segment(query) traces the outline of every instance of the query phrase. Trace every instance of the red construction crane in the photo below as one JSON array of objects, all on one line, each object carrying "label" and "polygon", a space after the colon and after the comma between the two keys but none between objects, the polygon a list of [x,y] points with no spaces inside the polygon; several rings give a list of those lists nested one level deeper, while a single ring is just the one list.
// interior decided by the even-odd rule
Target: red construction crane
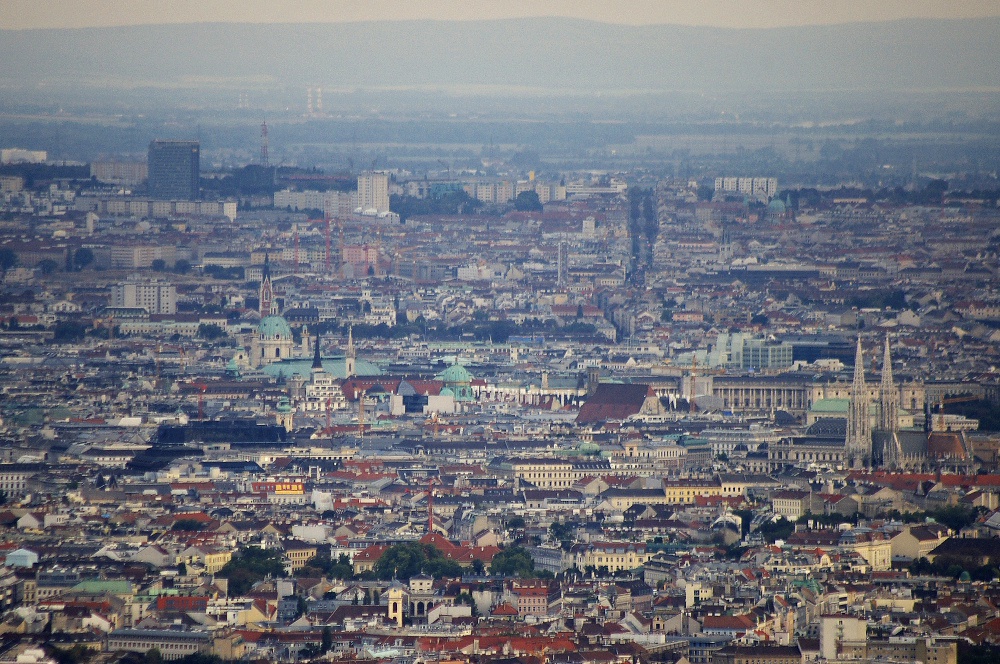
[{"label": "red construction crane", "polygon": [[945,416],[945,404],[951,404],[978,401],[980,397],[973,395],[967,395],[945,398],[944,394],[941,394],[939,400],[937,425],[932,429],[935,431],[946,431]]},{"label": "red construction crane", "polygon": [[204,396],[207,389],[207,384],[199,383],[191,383],[192,386],[199,389],[198,400],[198,420],[204,420]]}]

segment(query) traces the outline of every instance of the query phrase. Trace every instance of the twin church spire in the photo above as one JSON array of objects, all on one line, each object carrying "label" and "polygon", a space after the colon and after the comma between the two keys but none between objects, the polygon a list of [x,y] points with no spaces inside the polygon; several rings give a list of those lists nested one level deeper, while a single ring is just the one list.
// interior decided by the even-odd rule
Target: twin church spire
[{"label": "twin church spire", "polygon": [[[854,374],[848,409],[847,434],[845,444],[845,454],[847,463],[850,468],[868,468],[874,466],[870,394],[865,380],[863,351],[860,336],[856,348]],[[893,379],[890,346],[888,335],[885,340],[880,386],[878,394],[878,430],[889,434],[882,460],[883,464],[891,463],[891,458],[896,448],[895,434],[898,430],[899,394]]]}]

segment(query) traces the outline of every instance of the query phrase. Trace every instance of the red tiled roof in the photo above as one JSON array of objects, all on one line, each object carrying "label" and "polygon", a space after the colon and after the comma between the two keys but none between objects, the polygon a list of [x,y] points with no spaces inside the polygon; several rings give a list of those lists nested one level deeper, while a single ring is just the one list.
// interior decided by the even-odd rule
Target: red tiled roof
[{"label": "red tiled roof", "polygon": [[519,615],[518,611],[507,602],[499,603],[491,612],[491,615],[496,616],[517,616]]},{"label": "red tiled roof", "polygon": [[583,404],[577,418],[577,423],[596,423],[608,420],[623,420],[639,412],[646,398],[652,394],[650,386],[643,384],[612,384],[607,383],[598,385],[596,393]]}]

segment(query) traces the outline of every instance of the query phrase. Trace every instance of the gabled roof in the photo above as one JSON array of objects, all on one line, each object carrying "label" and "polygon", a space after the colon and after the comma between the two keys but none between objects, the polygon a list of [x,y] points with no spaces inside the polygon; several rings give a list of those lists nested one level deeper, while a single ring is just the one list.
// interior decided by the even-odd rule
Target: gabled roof
[{"label": "gabled roof", "polygon": [[597,388],[595,394],[588,399],[581,408],[577,418],[577,423],[597,423],[609,420],[623,420],[632,415],[639,413],[647,397],[652,395],[651,386],[644,384],[621,384],[601,383]]}]

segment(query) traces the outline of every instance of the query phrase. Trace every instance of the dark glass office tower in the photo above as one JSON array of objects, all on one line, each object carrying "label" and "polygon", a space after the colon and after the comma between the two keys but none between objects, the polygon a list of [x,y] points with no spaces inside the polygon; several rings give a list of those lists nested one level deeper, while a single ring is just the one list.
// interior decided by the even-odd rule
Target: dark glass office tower
[{"label": "dark glass office tower", "polygon": [[149,193],[152,198],[166,200],[198,200],[200,191],[199,179],[200,159],[200,144],[196,141],[155,140],[150,143],[148,151],[148,183]]}]

